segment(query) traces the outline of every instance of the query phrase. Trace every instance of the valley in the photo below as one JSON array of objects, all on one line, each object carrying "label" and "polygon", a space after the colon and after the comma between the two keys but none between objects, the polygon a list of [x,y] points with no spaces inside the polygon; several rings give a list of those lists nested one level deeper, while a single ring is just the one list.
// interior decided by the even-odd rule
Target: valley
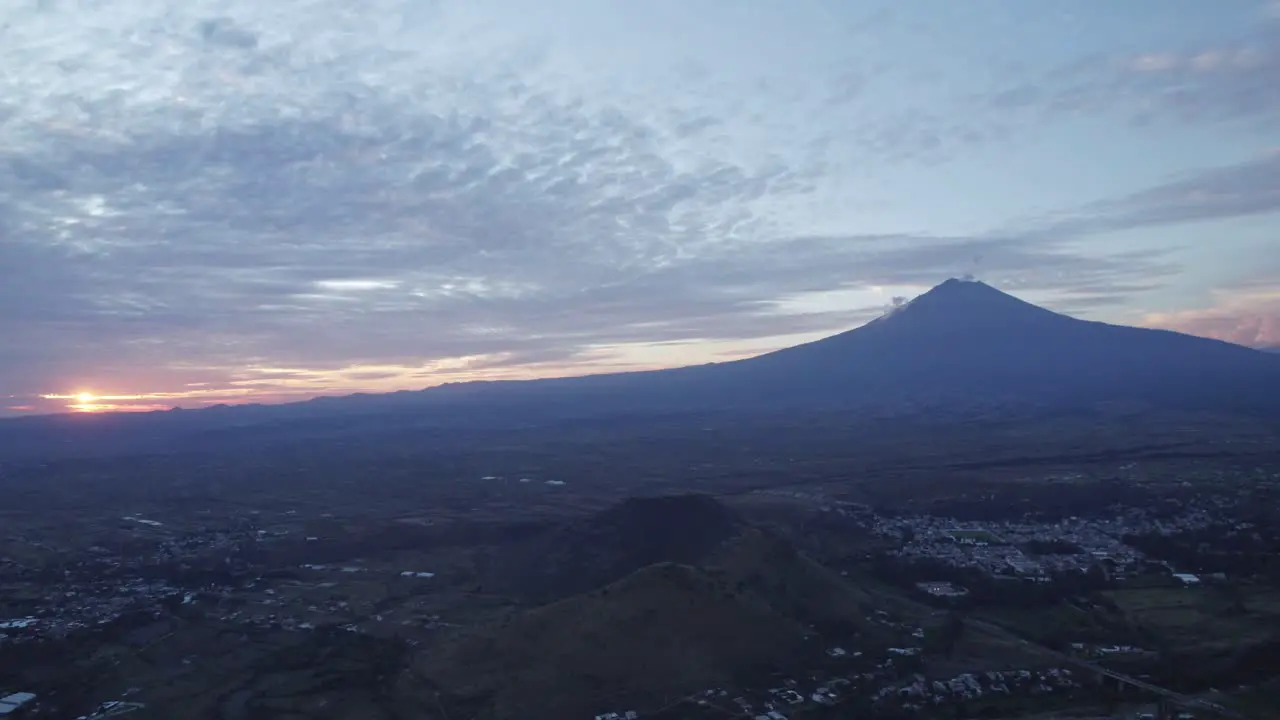
[{"label": "valley", "polygon": [[[237,458],[178,455],[5,465],[4,491],[27,509],[5,509],[1,552],[1,688],[38,695],[34,718],[91,714],[105,702],[126,702],[133,718],[584,717],[631,711],[642,717],[717,717],[777,713],[790,717],[931,716],[960,707],[994,717],[1095,702],[1096,680],[1059,657],[1096,662],[1177,692],[1195,694],[1242,684],[1256,695],[1280,672],[1267,658],[1280,622],[1279,525],[1270,502],[1280,482],[1265,433],[1230,438],[1238,454],[1219,454],[1224,440],[1176,433],[1091,447],[1063,421],[1061,435],[1031,441],[997,425],[956,429],[955,435],[900,431],[903,446],[885,442],[889,429],[846,443],[856,432],[769,434],[726,428],[696,451],[674,432],[598,442],[603,429],[556,437],[556,452],[537,442],[414,453],[401,446],[267,452]],[[1130,688],[1108,701],[1122,708],[1143,698]],[[963,452],[976,434],[988,445]],[[1200,579],[1189,588],[1175,573]]]}]

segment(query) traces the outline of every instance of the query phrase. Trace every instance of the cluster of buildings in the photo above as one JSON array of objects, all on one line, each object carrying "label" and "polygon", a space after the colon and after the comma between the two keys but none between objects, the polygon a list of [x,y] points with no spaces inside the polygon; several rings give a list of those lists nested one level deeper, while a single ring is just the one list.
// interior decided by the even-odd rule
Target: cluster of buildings
[{"label": "cluster of buildings", "polygon": [[133,579],[116,582],[102,581],[90,583],[67,583],[46,588],[49,602],[43,603],[40,615],[0,621],[0,645],[33,642],[48,638],[62,638],[75,631],[105,625],[130,612],[158,612],[165,602],[183,595],[181,590],[162,581]]},{"label": "cluster of buildings", "polygon": [[[1011,576],[1046,581],[1051,575],[1085,571],[1102,563],[1114,577],[1123,577],[1144,567],[1148,560],[1143,553],[1126,543],[1125,537],[1153,534],[1169,535],[1201,529],[1225,521],[1216,514],[1201,508],[1189,508],[1186,512],[1174,517],[1155,518],[1140,509],[1126,509],[1109,518],[1071,518],[1054,522],[1002,522],[978,523],[925,515],[874,519],[872,529],[878,536],[899,541],[902,545],[889,553],[905,560],[933,561],[956,567],[976,569],[991,576]],[[944,595],[949,591],[940,587],[935,590],[921,588],[930,594]]]},{"label": "cluster of buildings", "polygon": [[91,714],[79,716],[76,720],[104,720],[108,718],[126,714],[145,708],[145,704],[118,700],[102,702]]},{"label": "cluster of buildings", "polygon": [[[437,573],[415,566],[367,567],[363,564],[291,563],[281,566],[281,558],[307,557],[317,545],[299,525],[262,523],[244,514],[227,517],[219,529],[199,523],[160,522],[141,515],[115,515],[100,526],[86,528],[73,552],[21,538],[9,538],[9,545],[0,546],[0,644],[23,654],[24,647],[86,631],[97,632],[125,628],[126,644],[157,628],[172,631],[164,620],[184,605],[196,605],[208,617],[250,628],[310,632],[326,625],[348,623],[347,630],[367,631],[349,624],[368,615],[372,624],[384,620],[368,608],[379,596],[373,592],[352,592],[377,586],[433,583]],[[32,693],[0,693],[0,719],[24,717],[40,710]],[[143,706],[126,698],[103,703],[81,720],[95,720],[131,713]],[[432,628],[440,617],[423,612],[413,620],[418,627]],[[387,623],[408,623],[405,617],[386,618]],[[195,656],[187,656],[182,664],[200,662]],[[132,628],[136,619],[144,626]],[[28,689],[47,694],[39,687]]]},{"label": "cluster of buildings", "polygon": [[951,703],[957,700],[974,700],[989,695],[1033,695],[1070,691],[1081,686],[1067,668],[1050,668],[1043,670],[992,671],[984,673],[964,673],[948,679],[927,680],[923,675],[915,674],[905,683],[881,688],[875,695],[876,701],[882,703],[899,703],[905,709],[919,711],[927,707]]},{"label": "cluster of buildings", "polygon": [[926,582],[917,583],[917,588],[928,595],[939,598],[956,598],[968,596],[969,592],[966,588],[961,587],[947,581],[931,581]]},{"label": "cluster of buildings", "polygon": [[[804,709],[819,706],[834,706],[854,697],[867,698],[876,706],[918,711],[951,703],[988,697],[1024,697],[1073,691],[1082,685],[1067,668],[1004,670],[930,678],[910,669],[916,665],[905,660],[919,655],[920,647],[890,648],[880,659],[864,658],[862,652],[826,653],[832,657],[847,658],[859,671],[821,680],[816,676],[803,680],[788,679],[776,687],[734,694],[719,688],[702,691],[689,698],[697,705],[756,720],[787,720]],[[608,713],[596,716],[596,720],[628,720],[639,715]]]},{"label": "cluster of buildings", "polygon": [[1140,656],[1153,655],[1152,652],[1135,646],[1127,645],[1092,645],[1078,642],[1070,644],[1072,652],[1082,657],[1093,659],[1121,656]]},{"label": "cluster of buildings", "polygon": [[[224,517],[218,524],[161,522],[139,514],[117,516],[99,527],[86,528],[84,544],[74,553],[18,538],[9,540],[27,545],[21,558],[0,556],[0,595],[8,603],[0,603],[0,646],[63,637],[78,630],[106,625],[130,613],[159,611],[172,604],[211,601],[231,617],[242,600],[263,593],[256,579],[262,572],[260,561],[273,544],[304,540],[289,523],[263,526],[259,512]],[[306,630],[305,623],[291,621],[285,612],[276,617],[268,610],[262,619]],[[400,577],[413,581],[429,579],[435,574],[414,568],[398,572]],[[364,572],[364,568],[315,565],[310,569]],[[342,608],[335,603],[319,610],[342,612]],[[284,604],[268,596],[261,605]],[[246,621],[258,621],[256,614],[244,613]]]}]

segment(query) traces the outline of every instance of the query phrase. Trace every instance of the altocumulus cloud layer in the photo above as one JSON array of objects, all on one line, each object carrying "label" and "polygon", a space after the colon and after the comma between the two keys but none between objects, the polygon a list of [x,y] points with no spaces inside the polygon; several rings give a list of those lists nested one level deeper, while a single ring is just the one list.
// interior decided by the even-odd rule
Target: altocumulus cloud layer
[{"label": "altocumulus cloud layer", "polygon": [[[771,338],[835,330],[871,316],[892,295],[974,269],[1010,288],[1048,294],[1065,310],[1096,311],[1157,287],[1180,268],[1164,249],[1081,246],[1084,235],[1205,219],[1270,213],[1280,207],[1280,157],[1263,156],[1040,215],[1013,208],[1008,216],[1034,219],[951,228],[861,199],[880,171],[937,169],[968,153],[993,152],[1061,112],[1179,112],[1178,121],[1277,121],[1276,43],[1266,28],[1215,66],[1202,55],[1143,64],[1140,57],[946,91],[952,59],[887,61],[861,55],[870,41],[917,27],[884,11],[833,17],[816,5],[778,19],[761,3],[688,5],[677,3],[462,1],[214,0],[13,1],[0,16],[0,407],[49,409],[37,396],[92,389],[141,406],[426,385],[458,378],[516,376],[702,360],[766,346]],[[913,84],[936,88],[931,96],[901,90]],[[1166,98],[1175,74],[1182,96]]]}]

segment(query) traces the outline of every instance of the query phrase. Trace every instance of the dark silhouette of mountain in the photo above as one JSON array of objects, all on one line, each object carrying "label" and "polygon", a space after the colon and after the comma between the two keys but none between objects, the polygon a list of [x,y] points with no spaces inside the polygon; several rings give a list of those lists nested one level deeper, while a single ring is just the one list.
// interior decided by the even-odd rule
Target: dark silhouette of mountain
[{"label": "dark silhouette of mountain", "polygon": [[1163,330],[1128,327],[1081,320],[1034,306],[980,282],[952,279],[859,329],[741,362],[741,373],[755,376],[765,387],[789,383],[794,393],[825,395],[834,403],[890,405],[896,402],[956,406],[1012,403],[1079,407],[1103,402],[1134,401],[1169,408],[1228,410],[1275,410],[1277,404],[1261,390],[1280,390],[1280,364],[1271,356],[1237,345]]},{"label": "dark silhouette of mountain", "polygon": [[675,698],[708,688],[767,682],[772,674],[805,661],[816,662],[824,646],[806,638],[811,632],[801,623],[734,591],[702,569],[671,563],[648,566],[607,587],[516,615],[504,623],[464,631],[437,641],[432,651],[423,653],[413,673],[444,691],[441,701],[450,716],[498,720],[530,717],[551,718],[591,717],[605,711],[654,710]]},{"label": "dark silhouette of mountain", "polygon": [[416,428],[492,429],[579,420],[701,413],[784,420],[800,412],[873,411],[899,414],[926,413],[933,418],[1005,411],[1076,411],[1120,402],[1156,410],[1264,413],[1280,413],[1280,359],[1274,354],[1180,333],[1080,320],[1032,305],[982,283],[952,279],[860,328],[813,342],[738,361],[664,370],[542,380],[460,383],[413,392],[328,398],[287,405],[226,407],[135,416],[31,418],[0,423],[0,451],[109,450],[266,443]]},{"label": "dark silhouette of mountain", "polygon": [[817,637],[868,650],[884,647],[894,636],[865,616],[890,601],[819,565],[780,537],[745,522],[710,496],[685,495],[629,500],[564,528],[519,554],[520,562],[534,566],[534,573],[561,581],[560,592],[585,585],[592,586],[485,627],[460,629],[423,654],[417,670],[435,686],[448,689],[448,701],[469,717],[587,717],[612,708],[598,706],[597,698],[607,697],[620,708],[660,706],[662,698],[737,682],[761,681],[797,662],[819,662],[826,647]]},{"label": "dark silhouette of mountain", "polygon": [[1262,352],[1273,353],[1280,353],[1280,346],[1274,346],[1272,347],[1267,347],[1261,348]]},{"label": "dark silhouette of mountain", "polygon": [[[936,612],[854,575],[848,578],[819,564],[777,534],[748,522],[713,498],[696,494],[628,500],[567,526],[520,554],[520,559],[564,580],[578,572],[588,583],[601,577],[600,568],[619,576],[605,583],[485,625],[458,628],[442,635],[420,654],[413,673],[441,691],[441,701],[450,716],[492,719],[586,717],[613,710],[653,710],[689,693],[709,688],[777,682],[775,673],[827,663],[826,649],[839,646],[875,656],[903,642],[902,631],[871,618],[878,611],[890,612],[903,623],[933,632],[942,625]],[[1044,659],[976,627],[968,631],[969,652],[998,652],[1002,663],[1040,664]],[[541,557],[546,551],[564,556],[549,560]],[[686,562],[669,560],[679,554]]]},{"label": "dark silhouette of mountain", "polygon": [[492,569],[493,581],[489,584],[530,603],[544,603],[594,589],[618,580],[646,566],[664,562],[701,565],[746,527],[735,512],[708,495],[689,494],[670,496],[630,498],[599,513],[552,528],[537,537],[522,540],[516,547],[503,548]]}]

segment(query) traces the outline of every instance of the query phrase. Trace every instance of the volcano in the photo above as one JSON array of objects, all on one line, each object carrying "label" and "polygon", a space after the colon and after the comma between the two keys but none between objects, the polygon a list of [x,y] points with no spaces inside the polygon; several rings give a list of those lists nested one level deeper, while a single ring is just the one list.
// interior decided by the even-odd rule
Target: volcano
[{"label": "volcano", "polygon": [[1166,331],[1081,320],[1033,305],[981,282],[951,279],[861,327],[817,341],[742,360],[664,370],[542,380],[462,383],[413,392],[328,398],[282,406],[245,406],[75,422],[76,418],[33,418],[0,424],[0,455],[72,448],[88,453],[247,442],[256,443],[395,430],[409,427],[487,430],[570,421],[718,413],[763,422],[785,422],[809,413],[924,415],[935,419],[998,412],[1080,412],[1116,405],[1140,410],[1280,416],[1280,355],[1220,341]]},{"label": "volcano", "polygon": [[1001,409],[1076,411],[1118,404],[1142,409],[1211,412],[1280,413],[1280,356],[1229,343],[1174,332],[1081,320],[1031,304],[979,281],[951,279],[863,326],[824,339],[742,360],[666,370],[535,381],[468,384],[420,392],[421,408],[448,407],[460,417],[483,410],[490,415],[535,420],[664,413],[739,413],[757,417],[831,411],[946,414]]},{"label": "volcano", "polygon": [[[731,363],[683,369],[670,379],[656,373],[634,378],[650,398],[662,397],[662,391],[679,392],[685,403],[709,408],[751,405],[762,408],[952,408],[1018,404],[1042,407],[1081,407],[1118,402],[1138,403],[1146,407],[1209,410],[1280,411],[1280,362],[1275,355],[1224,342],[1162,330],[1122,326],[1078,319],[1036,306],[980,282],[952,279],[864,326],[814,342]],[[682,386],[676,391],[660,387],[665,383]]]}]

